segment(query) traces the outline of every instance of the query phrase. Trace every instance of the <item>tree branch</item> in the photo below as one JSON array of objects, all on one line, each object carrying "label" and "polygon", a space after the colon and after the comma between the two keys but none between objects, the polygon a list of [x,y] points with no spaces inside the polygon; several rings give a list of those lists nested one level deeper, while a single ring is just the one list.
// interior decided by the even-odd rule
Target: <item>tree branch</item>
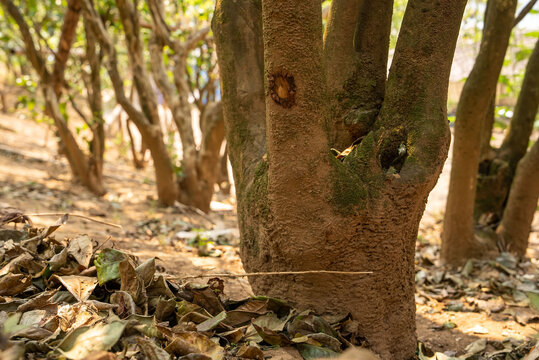
[{"label": "tree branch", "polygon": [[525,16],[531,11],[533,7],[537,2],[537,0],[530,0],[521,10],[517,16],[515,18],[513,25],[513,27],[516,27]]},{"label": "tree branch", "polygon": [[367,133],[370,129],[380,109],[384,96],[384,91],[386,79],[393,0],[368,1],[364,0],[333,0],[331,7],[324,42],[324,51],[329,92],[333,99],[339,99],[337,112],[334,122],[330,128],[334,130],[330,137],[332,146],[343,149],[349,146],[353,141]]},{"label": "tree branch", "polygon": [[384,103],[375,127],[389,131],[388,137],[394,136],[395,148],[401,143],[407,146],[407,158],[400,175],[404,178],[408,177],[429,179],[428,174],[436,173],[436,169],[440,169],[446,157],[449,143],[449,132],[446,111],[447,90],[451,65],[466,0],[443,0],[431,3],[420,0],[410,0],[406,9],[386,87]]},{"label": "tree branch", "polygon": [[58,48],[58,50],[55,55],[55,61],[53,69],[52,77],[54,90],[57,96],[59,96],[64,82],[64,74],[66,65],[75,36],[81,9],[80,0],[69,0],[67,4],[66,13],[65,12]]},{"label": "tree branch", "polygon": [[117,55],[116,51],[100,17],[97,13],[93,5],[91,0],[82,0],[82,6],[84,10],[84,14],[90,26],[107,57],[105,63],[106,68],[112,83],[117,102],[121,105],[124,110],[139,129],[147,126],[150,122],[148,121],[143,113],[134,107],[127,97],[125,93],[123,80],[119,73]]},{"label": "tree branch", "polygon": [[25,44],[26,53],[30,61],[35,69],[42,80],[47,79],[50,75],[47,70],[44,59],[38,51],[36,47],[29,28],[27,24],[19,10],[13,3],[11,0],[0,0],[0,2],[4,7],[7,13],[14,19],[18,26]]}]

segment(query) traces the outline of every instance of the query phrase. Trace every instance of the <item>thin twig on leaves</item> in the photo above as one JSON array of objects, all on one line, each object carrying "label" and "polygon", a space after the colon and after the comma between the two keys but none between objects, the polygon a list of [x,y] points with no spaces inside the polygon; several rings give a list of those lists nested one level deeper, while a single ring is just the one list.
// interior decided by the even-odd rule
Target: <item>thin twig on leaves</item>
[{"label": "thin twig on leaves", "polygon": [[71,217],[76,217],[84,219],[90,221],[110,226],[122,229],[124,228],[120,225],[92,218],[84,215],[69,213],[35,213],[33,214],[25,214],[23,215],[30,216],[62,216],[66,214]]},{"label": "thin twig on leaves", "polygon": [[272,272],[265,272],[243,273],[213,273],[197,275],[182,276],[176,277],[172,277],[172,279],[178,279],[178,280],[199,278],[216,277],[235,278],[249,276],[263,276],[286,275],[295,275],[318,274],[324,274],[347,275],[363,275],[372,274],[372,271],[343,271],[321,270],[308,270],[304,271],[294,271]]}]

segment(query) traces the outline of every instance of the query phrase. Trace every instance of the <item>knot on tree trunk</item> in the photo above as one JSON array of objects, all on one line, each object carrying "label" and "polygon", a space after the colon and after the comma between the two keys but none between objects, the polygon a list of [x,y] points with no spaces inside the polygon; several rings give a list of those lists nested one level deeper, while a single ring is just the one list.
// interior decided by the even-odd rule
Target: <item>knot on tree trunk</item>
[{"label": "knot on tree trunk", "polygon": [[285,72],[279,72],[269,76],[269,79],[268,79],[270,95],[275,102],[285,108],[291,108],[295,103],[295,99],[296,87],[293,76]]}]

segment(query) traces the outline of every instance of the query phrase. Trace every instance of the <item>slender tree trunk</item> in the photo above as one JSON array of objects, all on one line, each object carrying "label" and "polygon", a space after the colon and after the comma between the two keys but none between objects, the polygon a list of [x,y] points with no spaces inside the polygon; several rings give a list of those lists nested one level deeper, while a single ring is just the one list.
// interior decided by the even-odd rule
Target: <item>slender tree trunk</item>
[{"label": "slender tree trunk", "polygon": [[[220,69],[228,146],[237,189],[242,261],[247,271],[333,270],[374,271],[368,276],[307,275],[250,278],[254,291],[286,299],[301,309],[311,308],[323,313],[351,313],[373,349],[385,359],[408,360],[415,355],[414,252],[418,226],[428,194],[435,183],[447,154],[449,139],[446,111],[446,97],[449,72],[465,1],[442,1],[430,4],[412,0],[408,4],[389,77],[385,84],[386,60],[369,62],[371,77],[361,72],[363,78],[375,84],[369,93],[363,86],[350,101],[350,110],[374,104],[375,114],[360,144],[341,162],[331,155],[330,147],[346,138],[352,139],[356,130],[339,123],[333,116],[339,87],[328,74],[331,44],[323,43],[320,1],[241,2],[222,0],[217,3],[213,24]],[[347,28],[358,41],[343,46],[348,55],[377,60],[389,41],[389,30],[382,25],[378,30],[370,22],[385,4],[366,4]],[[359,61],[340,78],[347,79],[365,63]],[[326,41],[339,41],[341,37],[328,35],[335,30],[327,29]],[[366,47],[368,37],[384,42]],[[332,26],[345,23],[335,18]],[[383,103],[379,96],[381,86]]]},{"label": "slender tree trunk", "polygon": [[539,41],[537,41],[533,51],[528,61],[520,93],[514,110],[514,114],[511,120],[508,131],[500,149],[500,157],[506,160],[511,168],[515,168],[517,164],[526,153],[539,105]]},{"label": "slender tree trunk", "polygon": [[536,142],[518,164],[513,183],[512,183],[507,204],[504,211],[501,223],[497,230],[501,238],[502,242],[509,251],[513,252],[522,257],[525,256],[528,245],[528,241],[534,216],[537,209],[539,194],[539,142]]},{"label": "slender tree trunk", "polygon": [[452,168],[442,236],[442,247],[441,256],[448,264],[460,264],[468,258],[484,255],[488,244],[481,243],[474,237],[474,205],[476,192],[477,174],[479,164],[481,132],[497,82],[512,28],[517,0],[489,0],[489,9],[486,19],[484,34],[479,53],[473,68],[466,82],[457,108]]},{"label": "slender tree trunk", "polygon": [[526,152],[539,104],[539,42],[537,42],[527,65],[523,82],[508,130],[502,145],[493,158],[485,160],[480,168],[477,187],[477,194],[475,204],[475,216],[488,225],[493,224],[498,224],[503,212],[514,176],[518,162]]},{"label": "slender tree trunk", "polygon": [[96,170],[80,148],[59,109],[58,100],[63,83],[63,74],[75,32],[78,19],[76,7],[76,0],[69,2],[73,6],[67,9],[66,21],[63,25],[59,48],[53,72],[49,72],[42,56],[37,50],[29,28],[18,8],[10,0],[1,0],[1,4],[5,7],[7,13],[14,19],[18,26],[25,44],[25,49],[29,60],[39,76],[45,102],[45,111],[53,120],[62,145],[74,177],[80,180],[90,191],[99,196],[104,195],[106,191],[103,185],[101,173]]},{"label": "slender tree trunk", "polygon": [[479,172],[481,173],[481,164],[490,162],[495,155],[493,148],[490,144],[495,118],[496,95],[495,93],[492,97],[485,119],[483,123],[483,127],[481,131],[480,150],[480,168]]},{"label": "slender tree trunk", "polygon": [[55,62],[52,74],[53,84],[55,94],[56,94],[58,98],[61,93],[64,83],[64,73],[67,62],[76,33],[77,23],[78,25],[81,9],[80,0],[68,0],[65,14],[64,14],[61,34],[57,50],[55,56]]},{"label": "slender tree trunk", "polygon": [[160,202],[165,205],[172,205],[178,198],[178,186],[169,154],[164,141],[156,106],[155,95],[150,85],[143,63],[138,28],[138,22],[136,10],[131,2],[121,0],[117,1],[128,44],[128,51],[134,74],[134,81],[143,111],[138,110],[127,97],[124,90],[123,80],[118,69],[118,61],[116,51],[111,39],[93,5],[91,0],[81,0],[84,12],[102,48],[106,55],[105,66],[111,80],[117,101],[137,127],[145,144],[150,151],[154,165],[158,197]]},{"label": "slender tree trunk", "polygon": [[[197,151],[192,127],[191,106],[188,100],[190,91],[186,70],[187,66],[186,59],[189,50],[205,32],[193,36],[184,43],[172,39],[164,19],[163,5],[161,0],[148,0],[155,31],[149,45],[151,61],[151,68],[153,76],[170,109],[181,139],[183,152],[182,167],[182,175],[180,179],[180,202],[196,207],[208,213],[214,190],[214,185],[218,179],[219,165],[219,155],[222,142],[224,138],[224,123],[221,104],[207,105],[205,111],[201,115],[201,129],[203,136],[200,151]],[[174,83],[170,83],[163,61],[163,49],[166,44],[174,51],[173,58],[174,62],[173,73]]]},{"label": "slender tree trunk", "polygon": [[88,102],[92,115],[91,128],[93,135],[91,151],[92,155],[91,166],[95,168],[93,171],[100,177],[102,177],[103,169],[103,161],[105,149],[105,136],[103,112],[103,104],[101,88],[101,59],[100,55],[97,51],[97,40],[87,20],[85,18],[84,23],[86,39],[86,59],[90,66],[90,80],[86,85],[88,96]]},{"label": "slender tree trunk", "polygon": [[[491,155],[482,159],[479,169],[474,215],[482,224],[491,225],[497,225],[502,216],[518,162],[526,152],[539,104],[539,43],[536,43],[534,50],[528,61],[521,89],[508,130],[501,147],[496,151],[490,149]],[[490,132],[481,137],[490,136]]]}]

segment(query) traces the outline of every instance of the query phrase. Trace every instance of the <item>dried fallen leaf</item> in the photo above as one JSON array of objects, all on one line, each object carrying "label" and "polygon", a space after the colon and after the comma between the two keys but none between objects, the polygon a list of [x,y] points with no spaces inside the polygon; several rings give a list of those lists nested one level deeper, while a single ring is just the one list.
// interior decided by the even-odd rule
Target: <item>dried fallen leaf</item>
[{"label": "dried fallen leaf", "polygon": [[54,280],[56,279],[61,282],[68,291],[79,301],[86,301],[90,296],[93,291],[97,285],[97,279],[93,277],[87,277],[75,275],[61,276],[53,275],[50,280]]},{"label": "dried fallen leaf", "polygon": [[71,240],[67,248],[67,253],[72,256],[79,264],[85,268],[89,267],[90,262],[93,252],[93,247],[91,239],[88,235],[80,235]]},{"label": "dried fallen leaf", "polygon": [[120,338],[127,323],[119,321],[115,321],[108,324],[97,324],[91,327],[85,326],[77,329],[71,332],[61,341],[56,350],[69,359],[82,359],[94,353],[110,349]]}]

